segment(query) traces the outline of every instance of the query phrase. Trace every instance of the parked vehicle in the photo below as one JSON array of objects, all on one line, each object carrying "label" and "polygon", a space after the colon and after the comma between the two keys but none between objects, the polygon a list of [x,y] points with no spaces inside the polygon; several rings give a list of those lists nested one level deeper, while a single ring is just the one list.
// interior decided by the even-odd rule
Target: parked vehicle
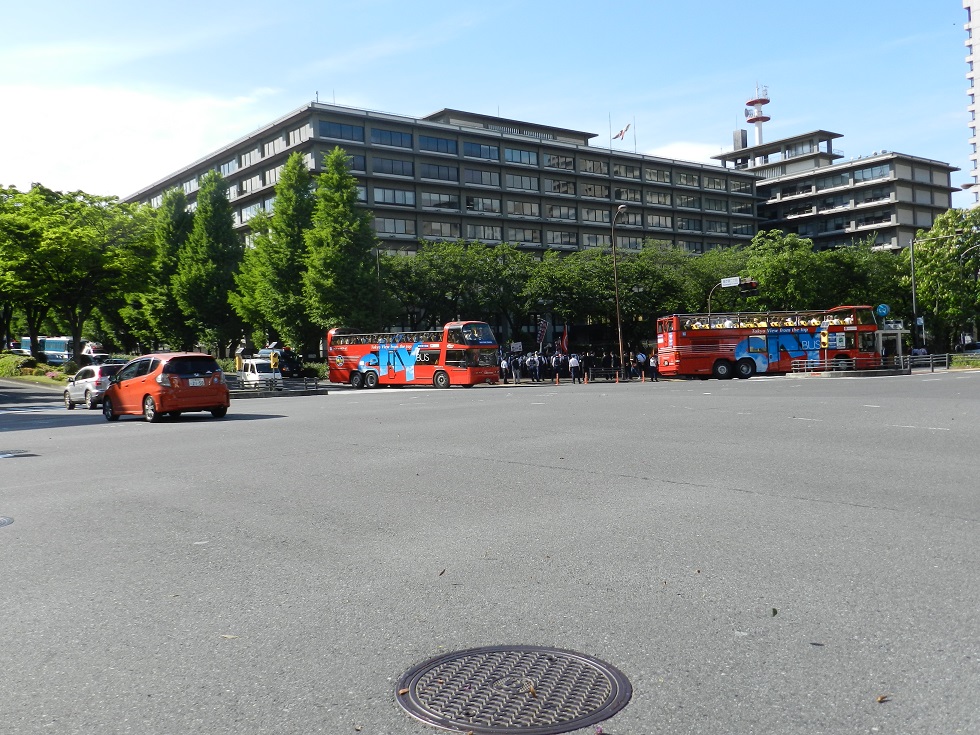
[{"label": "parked vehicle", "polygon": [[81,369],[73,376],[69,378],[68,383],[63,395],[66,408],[70,410],[78,404],[84,404],[87,409],[94,409],[102,403],[103,396],[109,385],[111,377],[121,369],[122,365],[92,365]]},{"label": "parked vehicle", "polygon": [[112,378],[103,398],[103,413],[107,421],[115,421],[122,415],[142,415],[147,421],[156,422],[164,413],[176,418],[186,411],[208,411],[216,418],[224,417],[230,404],[229,392],[224,374],[213,356],[201,353],[156,353],[135,358],[122,367]]},{"label": "parked vehicle", "polygon": [[265,390],[283,390],[283,375],[278,368],[274,368],[270,359],[258,358],[249,358],[242,361],[242,368],[239,372],[239,379],[243,388]]},{"label": "parked vehicle", "polygon": [[283,377],[288,378],[292,378],[299,377],[302,369],[301,363],[298,357],[292,350],[275,347],[268,347],[259,350],[256,357],[272,360],[272,356],[276,354],[278,361],[278,368],[281,372]]}]

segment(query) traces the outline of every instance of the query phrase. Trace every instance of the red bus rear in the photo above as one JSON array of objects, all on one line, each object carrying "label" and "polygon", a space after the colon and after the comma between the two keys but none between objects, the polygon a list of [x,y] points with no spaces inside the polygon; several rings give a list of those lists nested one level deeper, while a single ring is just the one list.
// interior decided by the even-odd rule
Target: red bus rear
[{"label": "red bus rear", "polygon": [[473,321],[460,321],[446,324],[442,329],[422,332],[356,334],[341,328],[331,329],[327,335],[327,352],[330,382],[348,383],[355,388],[372,388],[381,385],[431,385],[441,388],[457,385],[468,387],[482,383],[496,384],[499,380],[498,347],[492,331],[486,323]]},{"label": "red bus rear", "polygon": [[[872,306],[840,306],[828,310],[703,314],[676,314],[658,319],[657,338],[659,372],[665,376],[736,377],[747,378],[757,373],[778,374],[792,372],[794,361],[806,360],[838,369],[867,369],[880,366],[881,360],[876,335],[878,330]],[[821,332],[827,332],[826,347],[822,347]]]}]

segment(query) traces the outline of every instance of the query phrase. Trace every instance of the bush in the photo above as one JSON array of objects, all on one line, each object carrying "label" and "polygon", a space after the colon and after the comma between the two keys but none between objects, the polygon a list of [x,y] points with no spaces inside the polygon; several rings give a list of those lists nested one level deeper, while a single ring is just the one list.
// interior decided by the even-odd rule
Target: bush
[{"label": "bush", "polygon": [[66,360],[58,369],[63,373],[69,375],[73,375],[78,372],[79,368],[77,363],[72,360]]},{"label": "bush", "polygon": [[316,377],[325,382],[329,380],[329,365],[325,362],[310,362],[305,363],[301,374],[304,377],[312,378]]},{"label": "bush", "polygon": [[14,377],[22,375],[22,368],[34,368],[37,364],[35,358],[29,356],[15,355],[0,355],[0,377]]}]

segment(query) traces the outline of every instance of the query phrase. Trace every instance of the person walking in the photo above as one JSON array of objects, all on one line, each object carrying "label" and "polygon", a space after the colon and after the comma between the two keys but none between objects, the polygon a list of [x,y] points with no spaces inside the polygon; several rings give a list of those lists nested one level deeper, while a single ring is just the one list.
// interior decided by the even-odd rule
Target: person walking
[{"label": "person walking", "polygon": [[569,358],[569,370],[573,385],[575,382],[582,383],[582,379],[580,371],[580,362],[577,354],[572,354]]}]

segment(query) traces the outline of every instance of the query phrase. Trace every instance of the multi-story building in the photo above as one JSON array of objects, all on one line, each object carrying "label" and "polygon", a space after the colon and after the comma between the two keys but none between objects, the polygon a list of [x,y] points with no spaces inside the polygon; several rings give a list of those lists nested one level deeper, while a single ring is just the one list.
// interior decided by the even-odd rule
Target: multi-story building
[{"label": "multi-story building", "polygon": [[974,53],[974,19],[980,20],[980,0],[963,0],[963,6],[967,14],[967,21],[964,27],[968,36],[965,42],[966,54],[968,89],[968,107],[970,136],[968,142],[971,151],[969,157],[971,164],[971,182],[963,186],[972,190],[974,195],[974,203],[980,202],[980,192],[978,176],[977,126],[976,117],[977,107],[976,103],[975,72],[975,63],[979,58]]},{"label": "multi-story building", "polygon": [[737,131],[735,150],[713,157],[729,167],[761,176],[758,183],[760,228],[793,232],[813,240],[815,248],[823,249],[847,245],[873,237],[877,246],[889,249],[908,247],[918,228],[929,229],[937,216],[951,207],[951,172],[959,170],[943,162],[887,151],[879,151],[847,160],[831,146],[841,135],[823,129],[763,144],[746,146],[744,131]]},{"label": "multi-story building", "polygon": [[[227,180],[238,229],[247,232],[249,219],[260,209],[270,210],[284,162],[295,150],[303,154],[311,170],[320,172],[324,155],[338,145],[349,154],[361,201],[372,211],[377,235],[388,249],[413,249],[420,239],[463,239],[488,243],[509,242],[526,249],[571,251],[591,247],[609,247],[614,230],[618,249],[639,249],[644,239],[666,240],[694,252],[748,242],[757,230],[755,173],[589,146],[595,134],[447,109],[421,119],[312,102],[126,198],[158,205],[165,190],[181,186],[193,204],[201,175],[216,168]],[[614,213],[622,204],[626,209],[612,224]]]}]

